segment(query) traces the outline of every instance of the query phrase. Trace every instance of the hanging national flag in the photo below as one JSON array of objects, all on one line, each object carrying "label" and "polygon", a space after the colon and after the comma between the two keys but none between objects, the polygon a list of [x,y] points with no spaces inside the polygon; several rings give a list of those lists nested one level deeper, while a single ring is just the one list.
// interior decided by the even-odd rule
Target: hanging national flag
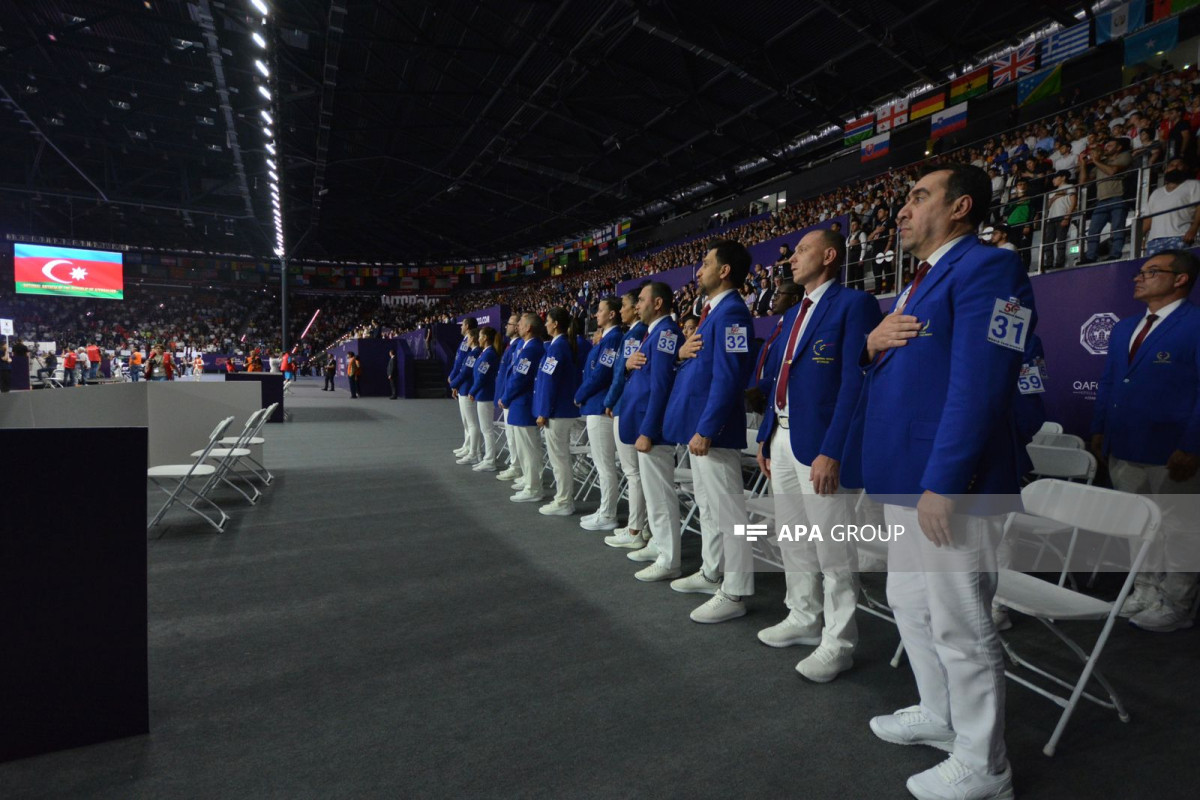
[{"label": "hanging national flag", "polygon": [[1058,95],[1061,90],[1061,82],[1062,64],[1052,67],[1022,78],[1018,82],[1018,106],[1023,106]]},{"label": "hanging national flag", "polygon": [[968,103],[964,102],[945,109],[934,114],[932,118],[930,138],[938,138],[952,132],[965,128],[967,124],[967,109]]},{"label": "hanging national flag", "polygon": [[844,134],[844,145],[851,145],[871,136],[874,129],[874,114],[869,114],[861,118],[847,123],[843,126]]},{"label": "hanging national flag", "polygon": [[1089,39],[1090,33],[1090,21],[1086,20],[1068,28],[1063,29],[1047,37],[1042,48],[1042,58],[1041,62],[1043,67],[1061,63],[1066,60],[1087,51],[1090,45]]},{"label": "hanging national flag", "polygon": [[902,99],[877,110],[876,131],[881,133],[905,124],[909,121],[909,103],[907,99]]},{"label": "hanging national flag", "polygon": [[1155,60],[1160,55],[1174,48],[1178,44],[1179,26],[1179,18],[1172,18],[1128,36],[1125,40],[1125,66],[1134,66]]},{"label": "hanging national flag", "polygon": [[631,228],[631,220],[625,220],[621,221],[618,227],[618,233],[623,234],[627,233]]},{"label": "hanging national flag", "polygon": [[1037,44],[1033,43],[1020,48],[997,60],[993,61],[992,67],[993,75],[992,87],[996,88],[1014,81],[1023,76],[1033,72],[1037,63]]},{"label": "hanging national flag", "polygon": [[870,138],[863,141],[860,146],[860,162],[864,163],[871,160],[885,156],[889,153],[890,133],[885,133]]},{"label": "hanging national flag", "polygon": [[913,121],[935,113],[945,108],[946,95],[944,90],[935,90],[911,99],[909,119]]},{"label": "hanging national flag", "polygon": [[1164,19],[1172,14],[1177,14],[1187,9],[1200,4],[1200,0],[1153,0],[1152,21],[1156,21]]},{"label": "hanging national flag", "polygon": [[1145,0],[1130,0],[1107,13],[1096,15],[1096,41],[1097,45],[1110,41],[1119,39],[1139,29],[1144,25],[1145,17]]},{"label": "hanging national flag", "polygon": [[616,245],[618,249],[627,247],[627,237],[624,235],[620,235],[616,241]]},{"label": "hanging national flag", "polygon": [[972,98],[988,91],[989,66],[984,66],[969,72],[951,82],[950,89],[950,101],[954,103]]}]

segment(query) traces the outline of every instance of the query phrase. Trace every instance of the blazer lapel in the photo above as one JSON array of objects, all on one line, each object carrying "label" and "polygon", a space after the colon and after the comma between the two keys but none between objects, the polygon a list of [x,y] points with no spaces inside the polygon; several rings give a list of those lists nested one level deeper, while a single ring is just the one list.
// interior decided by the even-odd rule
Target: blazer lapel
[{"label": "blazer lapel", "polygon": [[972,247],[972,237],[968,235],[941,258],[938,264],[931,269],[915,292],[911,293],[905,304],[905,314],[914,315],[912,310],[919,301],[929,295],[938,284],[946,277],[953,266]]},{"label": "blazer lapel", "polygon": [[812,316],[808,319],[803,333],[798,341],[793,359],[797,360],[797,355],[804,352],[827,312],[834,303],[841,289],[840,284],[834,282],[827,290],[812,312]]},{"label": "blazer lapel", "polygon": [[[1190,311],[1186,298],[1184,303],[1180,306],[1161,323],[1152,330],[1143,341],[1126,373],[1130,373],[1142,363],[1148,353],[1155,352],[1153,343],[1157,342]],[[1131,336],[1136,338],[1137,333],[1144,324],[1144,318],[1134,328]]]}]

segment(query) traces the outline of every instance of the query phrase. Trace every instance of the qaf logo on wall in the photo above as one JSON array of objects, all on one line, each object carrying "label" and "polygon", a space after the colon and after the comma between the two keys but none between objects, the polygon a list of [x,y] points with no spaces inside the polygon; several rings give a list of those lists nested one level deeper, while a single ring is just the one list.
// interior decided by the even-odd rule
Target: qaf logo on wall
[{"label": "qaf logo on wall", "polygon": [[1092,315],[1080,328],[1080,345],[1092,355],[1106,355],[1108,351],[1109,340],[1112,330],[1119,319],[1116,315],[1110,312],[1103,312]]}]

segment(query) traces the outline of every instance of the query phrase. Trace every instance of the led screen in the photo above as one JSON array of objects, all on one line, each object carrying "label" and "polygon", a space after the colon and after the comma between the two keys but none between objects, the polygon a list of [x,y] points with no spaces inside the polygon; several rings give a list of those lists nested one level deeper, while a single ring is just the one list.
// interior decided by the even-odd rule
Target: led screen
[{"label": "led screen", "polygon": [[85,297],[97,299],[123,299],[123,257],[121,253],[16,243],[14,249],[15,292],[19,294],[28,294]]}]

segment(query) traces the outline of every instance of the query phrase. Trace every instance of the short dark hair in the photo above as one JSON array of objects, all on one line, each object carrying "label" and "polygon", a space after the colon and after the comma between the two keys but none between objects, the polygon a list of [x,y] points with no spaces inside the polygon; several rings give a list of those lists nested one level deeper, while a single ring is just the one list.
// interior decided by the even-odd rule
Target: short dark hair
[{"label": "short dark hair", "polygon": [[719,265],[730,265],[730,271],[729,282],[736,287],[744,283],[752,263],[752,259],[746,247],[739,242],[729,239],[717,239],[709,242],[708,249],[716,251],[716,260]]},{"label": "short dark hair", "polygon": [[957,163],[927,165],[921,169],[920,178],[936,172],[947,172],[946,189],[947,200],[951,202],[965,195],[971,199],[971,208],[966,219],[976,227],[986,219],[992,195],[990,177],[980,168],[969,164]]},{"label": "short dark hair", "polygon": [[1187,292],[1190,293],[1200,274],[1200,261],[1195,254],[1187,250],[1177,249],[1161,250],[1156,256],[1167,256],[1170,260],[1170,268],[1174,271],[1188,276]]},{"label": "short dark hair", "polygon": [[466,324],[468,330],[474,329],[478,327],[478,323],[476,318],[468,316],[461,321]]},{"label": "short dark hair", "polygon": [[658,281],[649,281],[643,285],[649,287],[651,299],[658,298],[663,300],[663,311],[668,314],[673,311],[673,292],[669,285],[664,282]]}]

